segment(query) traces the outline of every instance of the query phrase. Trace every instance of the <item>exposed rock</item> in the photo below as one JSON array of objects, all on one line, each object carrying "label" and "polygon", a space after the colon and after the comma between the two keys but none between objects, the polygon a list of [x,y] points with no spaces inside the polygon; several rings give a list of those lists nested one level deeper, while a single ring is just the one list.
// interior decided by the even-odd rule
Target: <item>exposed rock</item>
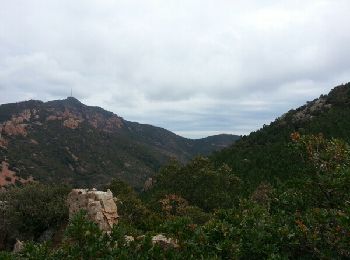
[{"label": "exposed rock", "polygon": [[71,129],[75,129],[78,128],[79,124],[83,122],[85,120],[81,117],[83,116],[79,113],[74,113],[65,108],[64,112],[60,111],[56,111],[48,109],[48,111],[53,112],[55,113],[46,117],[46,121],[49,121],[64,120],[63,122],[63,126]]},{"label": "exposed rock", "polygon": [[1,134],[3,134],[11,136],[19,136],[17,135],[26,136],[27,134],[26,128],[27,126],[26,121],[29,122],[32,114],[30,110],[28,109],[27,109],[17,115],[13,115],[11,119],[0,124],[0,140],[1,138]]},{"label": "exposed rock", "polygon": [[165,249],[174,248],[179,248],[179,246],[177,240],[171,239],[173,238],[168,238],[161,234],[155,235],[157,236],[152,237],[152,242],[153,244],[157,244],[161,246],[161,247]]},{"label": "exposed rock", "polygon": [[122,127],[123,125],[121,118],[117,117],[118,116],[114,116],[110,118],[106,121],[106,126],[104,130],[109,132],[115,130],[117,127],[118,129]]},{"label": "exposed rock", "polygon": [[15,244],[14,245],[13,249],[13,253],[17,253],[21,252],[24,248],[24,243],[21,241],[17,239]]},{"label": "exposed rock", "polygon": [[307,121],[312,119],[316,113],[322,111],[326,109],[330,109],[332,105],[331,104],[327,104],[327,102],[325,98],[320,97],[320,98],[313,101],[309,102],[294,114],[292,120],[294,122]]},{"label": "exposed rock", "polygon": [[24,184],[29,182],[33,182],[34,181],[32,177],[27,178],[29,179],[24,179],[20,177],[16,176],[16,174],[15,172],[10,170],[9,168],[9,164],[5,161],[3,161],[1,165],[0,174],[0,187],[3,187],[8,185],[15,184],[17,180],[18,181]]},{"label": "exposed rock", "polygon": [[134,237],[133,236],[125,235],[124,238],[127,245],[131,244],[130,243],[135,241]]},{"label": "exposed rock", "polygon": [[25,121],[30,121],[31,115],[32,115],[30,110],[28,109],[25,110],[16,116],[12,116],[12,117],[11,121],[16,124],[20,124],[24,122]]},{"label": "exposed rock", "polygon": [[65,120],[64,119],[63,126],[71,129],[75,129],[78,128],[79,125],[81,121],[77,119],[73,118],[69,118]]},{"label": "exposed rock", "polygon": [[102,231],[109,232],[111,231],[114,225],[118,223],[117,207],[114,201],[112,192],[109,190],[106,192],[84,189],[73,189],[68,196],[67,201],[69,208],[69,217],[72,218],[75,214],[81,210],[86,210],[88,218],[96,223]]},{"label": "exposed rock", "polygon": [[8,143],[6,139],[4,139],[1,135],[1,131],[0,133],[0,146],[1,148],[5,148],[6,150]]},{"label": "exposed rock", "polygon": [[318,99],[314,102],[312,104],[309,108],[310,112],[313,112],[320,111],[326,103],[326,100],[321,98],[319,99]]},{"label": "exposed rock", "polygon": [[2,133],[11,136],[19,136],[17,135],[25,136],[27,135],[27,131],[26,130],[27,124],[17,123],[16,119],[15,121],[10,120],[12,121],[6,121],[2,126]]},{"label": "exposed rock", "polygon": [[119,117],[115,115],[107,119],[106,118],[106,117],[99,113],[93,113],[92,115],[88,115],[88,113],[86,116],[90,125],[94,127],[95,129],[99,128],[107,132],[112,132],[117,129],[121,128],[123,125],[122,119]]},{"label": "exposed rock", "polygon": [[149,177],[145,182],[144,185],[144,191],[147,191],[151,189],[153,185],[153,178]]}]

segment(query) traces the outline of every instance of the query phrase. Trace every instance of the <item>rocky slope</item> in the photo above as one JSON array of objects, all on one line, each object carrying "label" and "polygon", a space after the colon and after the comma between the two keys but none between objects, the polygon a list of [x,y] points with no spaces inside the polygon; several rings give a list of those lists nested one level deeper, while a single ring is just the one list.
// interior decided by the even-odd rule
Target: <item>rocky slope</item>
[{"label": "rocky slope", "polygon": [[18,103],[0,105],[0,159],[2,163],[0,179],[2,185],[32,181],[49,182],[64,182],[80,187],[99,186],[107,183],[114,177],[118,177],[136,187],[140,188],[148,177],[153,176],[158,168],[172,158],[185,162],[199,154],[206,154],[232,144],[239,136],[223,135],[196,140],[186,139],[162,128],[131,122],[101,108],[86,106],[74,98],[70,97],[64,100],[45,102],[32,100]]},{"label": "rocky slope", "polygon": [[299,108],[290,110],[270,124],[265,126],[257,131],[243,137],[232,146],[224,149],[213,156],[212,160],[218,165],[225,163],[232,167],[242,178],[250,182],[252,188],[260,183],[265,181],[274,182],[284,181],[302,174],[306,171],[300,157],[295,155],[290,149],[291,133],[297,132],[303,135],[312,134],[321,134],[328,138],[338,138],[350,143],[350,83],[334,87],[328,95],[322,95],[316,99],[307,103]]}]

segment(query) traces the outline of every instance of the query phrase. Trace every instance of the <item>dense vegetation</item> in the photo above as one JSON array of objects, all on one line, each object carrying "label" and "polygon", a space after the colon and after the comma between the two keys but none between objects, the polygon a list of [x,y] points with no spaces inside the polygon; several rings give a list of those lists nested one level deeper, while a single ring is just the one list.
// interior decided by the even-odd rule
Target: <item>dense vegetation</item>
[{"label": "dense vegetation", "polygon": [[[185,165],[175,161],[161,169],[151,190],[139,194],[122,181],[115,178],[108,186],[118,199],[118,211],[121,223],[117,224],[110,235],[103,234],[96,225],[88,221],[83,212],[69,222],[66,215],[48,209],[48,220],[37,214],[27,212],[26,208],[8,199],[3,215],[12,208],[23,218],[31,214],[28,234],[37,232],[25,246],[24,250],[18,254],[2,253],[1,257],[9,259],[127,259],[333,259],[350,259],[350,157],[349,136],[345,134],[350,131],[349,116],[350,84],[335,89],[327,96],[322,97],[322,102],[316,100],[301,108],[290,112],[270,125],[242,139],[234,146],[208,158],[198,157]],[[152,244],[151,237],[160,233],[177,240],[179,247],[167,248]],[[50,239],[41,243],[38,238],[43,230],[37,227],[47,227],[48,223],[61,234],[60,239]],[[56,187],[59,191],[52,201],[52,208],[60,208],[65,199],[65,187]],[[33,196],[44,199],[49,194],[30,185],[23,192],[37,189]],[[23,203],[30,204],[37,199],[23,196]],[[20,188],[13,188],[3,194],[19,194]],[[133,236],[136,240],[128,242],[124,236]],[[13,223],[18,223],[18,219],[14,218]]]},{"label": "dense vegetation", "polygon": [[[304,160],[309,172],[301,178],[293,178],[276,187],[266,182],[261,184],[248,196],[221,187],[224,182],[244,188],[245,184],[235,177],[227,167],[214,174],[206,159],[199,158],[190,163],[196,175],[190,177],[196,180],[201,171],[209,179],[199,178],[198,184],[204,186],[207,182],[211,195],[204,194],[201,199],[188,190],[190,186],[177,186],[179,190],[175,195],[170,188],[168,195],[162,196],[167,190],[167,182],[160,181],[152,191],[153,195],[142,201],[134,191],[121,181],[115,180],[110,187],[120,200],[119,211],[122,220],[114,229],[111,235],[103,234],[96,225],[86,220],[82,213],[70,222],[58,247],[53,247],[48,243],[27,243],[25,249],[17,255],[3,253],[7,258],[52,259],[80,259],[108,258],[163,259],[192,259],[210,258],[229,259],[302,258],[306,259],[333,258],[350,258],[349,246],[350,242],[350,196],[348,189],[350,184],[349,149],[347,144],[337,139],[328,140],[321,135],[301,136],[294,132],[290,148]],[[61,211],[54,211],[60,205],[54,198],[50,205],[41,207],[49,210],[47,219],[36,213],[35,209],[29,212],[15,203],[25,219],[28,213],[32,219],[25,224],[25,228],[35,230],[49,222],[54,226],[62,220]],[[152,244],[150,238],[157,233],[163,233],[170,237],[178,239],[179,248],[164,248]],[[202,203],[211,196],[220,198],[216,207],[203,207]],[[168,175],[174,178],[172,165],[162,171],[162,179]],[[190,174],[188,165],[177,168],[174,172]],[[23,198],[23,203],[33,205],[33,198]],[[132,242],[126,242],[125,235],[139,238]],[[64,201],[64,192],[58,196]],[[38,197],[46,197],[43,189],[43,195]],[[12,189],[11,193],[19,192]],[[216,175],[212,180],[211,174]],[[29,186],[25,189],[34,189]]]},{"label": "dense vegetation", "polygon": [[299,155],[294,153],[289,146],[291,132],[298,132],[304,135],[321,133],[327,138],[336,138],[341,139],[349,143],[350,139],[349,131],[350,129],[350,83],[334,88],[328,95],[324,95],[317,99],[297,109],[290,111],[267,126],[265,125],[261,129],[246,136],[236,142],[235,145],[216,153],[212,157],[212,161],[218,166],[224,163],[231,167],[239,177],[250,183],[250,193],[261,182],[265,180],[275,184],[298,175],[302,176],[308,170],[300,159]]}]

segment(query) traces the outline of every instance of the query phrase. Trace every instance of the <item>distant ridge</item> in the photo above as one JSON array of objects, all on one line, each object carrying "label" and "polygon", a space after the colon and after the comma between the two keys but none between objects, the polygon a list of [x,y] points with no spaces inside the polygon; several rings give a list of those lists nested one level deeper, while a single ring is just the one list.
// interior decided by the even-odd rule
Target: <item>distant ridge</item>
[{"label": "distant ridge", "polygon": [[199,154],[206,155],[231,144],[240,137],[232,135],[221,135],[195,140],[184,138],[162,128],[128,121],[113,113],[98,107],[86,106],[73,96],[62,100],[56,100],[45,102],[34,100],[0,105],[0,162],[5,162],[8,166],[10,173],[1,170],[0,175],[7,179],[0,186],[16,182],[21,179],[26,180],[33,177],[34,181],[47,182],[62,182],[81,187],[96,187],[106,184],[113,178],[117,177],[138,188],[142,187],[145,180],[154,175],[158,169],[172,158],[185,162]]}]

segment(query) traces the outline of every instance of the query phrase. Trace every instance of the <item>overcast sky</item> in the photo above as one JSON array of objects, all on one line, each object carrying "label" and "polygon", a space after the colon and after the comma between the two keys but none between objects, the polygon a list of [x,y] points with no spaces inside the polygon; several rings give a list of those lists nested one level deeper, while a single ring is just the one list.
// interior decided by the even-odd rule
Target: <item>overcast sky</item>
[{"label": "overcast sky", "polygon": [[219,133],[247,134],[271,122],[274,118],[315,98],[337,85],[350,81],[350,0],[309,0],[297,1],[247,0],[243,1],[223,0],[66,0],[0,0],[0,103],[14,102],[31,99],[49,100],[66,98],[73,87],[73,95],[85,104],[100,106],[129,120],[161,126],[184,136],[196,138]]}]

